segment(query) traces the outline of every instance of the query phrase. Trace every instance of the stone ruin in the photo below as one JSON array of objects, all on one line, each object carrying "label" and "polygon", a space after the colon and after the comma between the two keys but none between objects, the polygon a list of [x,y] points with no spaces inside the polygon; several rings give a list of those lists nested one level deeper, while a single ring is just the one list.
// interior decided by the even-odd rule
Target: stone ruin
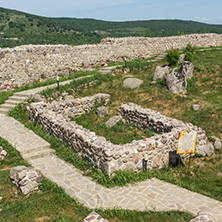
[{"label": "stone ruin", "polygon": [[[80,153],[82,157],[88,158],[95,167],[108,174],[112,174],[117,170],[122,170],[131,169],[137,171],[143,168],[143,159],[146,153],[148,157],[147,166],[148,169],[157,168],[161,168],[169,163],[169,153],[176,150],[179,136],[179,132],[187,128],[193,129],[198,132],[196,150],[196,152],[204,156],[206,155],[210,156],[214,151],[214,145],[208,141],[205,131],[200,128],[189,123],[185,123],[176,119],[165,116],[156,111],[149,109],[145,109],[138,105],[131,103],[122,105],[118,109],[118,114],[129,123],[140,129],[144,129],[148,128],[156,132],[154,136],[122,145],[115,145],[108,141],[103,137],[97,135],[89,130],[84,128],[75,122],[70,120],[69,116],[73,116],[77,117],[86,112],[89,112],[98,101],[104,101],[106,105],[110,98],[110,94],[95,94],[97,95],[82,98],[74,99],[70,101],[55,101],[51,104],[43,102],[30,104],[30,116],[32,120],[35,119],[36,112],[38,112],[38,123],[47,131],[52,135],[63,141],[73,148],[75,151]],[[186,155],[181,157],[186,157]]]},{"label": "stone ruin", "polygon": [[[190,43],[192,46],[201,47],[222,46],[222,34],[208,34],[195,34],[178,36],[149,38],[150,37],[137,37],[111,38],[103,39],[100,44],[75,46],[63,45],[32,45],[20,46],[12,48],[0,48],[0,90],[9,90],[16,87],[20,87],[25,84],[33,82],[37,80],[44,81],[45,79],[52,78],[63,75],[67,76],[76,71],[86,70],[91,70],[90,66],[101,65],[107,63],[124,61],[125,56],[128,60],[132,59],[143,58],[148,58],[172,49],[175,48],[180,49],[184,48]],[[81,67],[84,63],[85,68]]]}]

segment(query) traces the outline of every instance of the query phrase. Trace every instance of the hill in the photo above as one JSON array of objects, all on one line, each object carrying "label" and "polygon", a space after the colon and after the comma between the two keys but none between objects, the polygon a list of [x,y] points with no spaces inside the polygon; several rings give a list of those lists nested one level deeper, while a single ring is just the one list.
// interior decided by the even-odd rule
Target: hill
[{"label": "hill", "polygon": [[190,21],[176,20],[157,20],[137,21],[113,22],[91,19],[63,18],[51,18],[34,15],[14,10],[5,9],[0,7],[0,47],[13,47],[18,45],[33,44],[65,44],[74,45],[98,43],[102,38],[111,37],[145,36],[155,37],[156,36],[170,36],[174,35],[209,32],[212,33],[222,33],[222,25],[213,25]]}]

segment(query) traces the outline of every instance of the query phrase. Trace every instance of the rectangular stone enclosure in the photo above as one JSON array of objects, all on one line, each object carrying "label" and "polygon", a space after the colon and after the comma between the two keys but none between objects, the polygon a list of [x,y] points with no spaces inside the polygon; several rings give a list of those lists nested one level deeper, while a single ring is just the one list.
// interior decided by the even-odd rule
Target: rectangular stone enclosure
[{"label": "rectangular stone enclosure", "polygon": [[112,174],[117,170],[122,170],[131,169],[137,171],[143,168],[143,159],[145,155],[148,156],[147,167],[148,169],[157,168],[161,168],[169,163],[169,152],[177,150],[177,147],[179,132],[188,128],[192,129],[198,132],[197,140],[196,151],[204,155],[205,146],[209,143],[205,131],[200,128],[189,123],[185,123],[176,119],[167,117],[156,111],[149,109],[145,109],[140,106],[131,103],[122,105],[118,109],[118,114],[122,116],[126,121],[140,129],[144,129],[148,128],[159,134],[154,135],[154,136],[122,145],[115,145],[108,141],[103,137],[95,135],[95,133],[88,130],[77,124],[69,119],[68,116],[78,116],[86,112],[88,112],[95,106],[97,102],[105,101],[105,105],[109,101],[110,97],[108,94],[95,94],[97,95],[82,98],[74,99],[70,101],[55,101],[51,104],[42,102],[30,104],[30,116],[33,121],[38,110],[38,123],[47,131],[52,135],[68,144],[70,146],[77,152],[81,153],[82,157],[87,157],[95,167],[108,174]]}]

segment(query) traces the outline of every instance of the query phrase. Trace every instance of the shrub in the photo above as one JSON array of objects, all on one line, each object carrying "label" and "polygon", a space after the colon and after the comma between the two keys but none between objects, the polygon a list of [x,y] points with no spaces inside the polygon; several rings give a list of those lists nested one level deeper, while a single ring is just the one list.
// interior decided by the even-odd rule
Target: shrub
[{"label": "shrub", "polygon": [[189,61],[192,62],[194,58],[194,47],[192,47],[189,43],[183,51],[185,55],[184,59],[185,61]]},{"label": "shrub", "polygon": [[169,66],[174,66],[178,63],[179,59],[179,53],[177,49],[173,49],[171,50],[167,53],[166,58],[167,61]]}]

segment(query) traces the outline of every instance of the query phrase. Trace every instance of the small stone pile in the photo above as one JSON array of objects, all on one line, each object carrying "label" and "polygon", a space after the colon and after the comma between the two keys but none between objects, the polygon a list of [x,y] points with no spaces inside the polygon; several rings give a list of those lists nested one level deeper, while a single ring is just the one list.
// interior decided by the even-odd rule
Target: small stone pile
[{"label": "small stone pile", "polygon": [[7,153],[3,148],[4,147],[0,146],[0,159],[2,160],[6,157]]},{"label": "small stone pile", "polygon": [[[32,45],[20,46],[13,48],[6,48],[0,49],[0,90],[10,90],[11,88],[20,87],[25,84],[33,82],[36,80],[44,81],[45,79],[52,78],[63,75],[67,76],[74,72],[89,69],[91,66],[114,62],[119,62],[124,60],[124,58],[130,59],[143,58],[147,58],[161,53],[173,48],[184,49],[189,43],[193,46],[199,47],[222,46],[222,34],[192,34],[190,35],[151,38],[141,37],[109,38],[102,40],[100,44],[75,46],[61,45]],[[82,68],[83,63],[86,68]]]},{"label": "small stone pile", "polygon": [[208,214],[202,211],[200,211],[195,218],[191,219],[190,222],[214,222],[213,218],[211,216],[207,215]]},{"label": "small stone pile", "polygon": [[94,212],[92,212],[85,218],[83,222],[110,222],[108,220],[104,219],[97,213],[93,211]]},{"label": "small stone pile", "polygon": [[11,170],[9,176],[13,183],[21,190],[24,195],[27,195],[36,190],[38,190],[38,186],[41,181],[42,181],[42,177],[39,171],[39,170],[34,169],[33,167],[17,166]]}]

